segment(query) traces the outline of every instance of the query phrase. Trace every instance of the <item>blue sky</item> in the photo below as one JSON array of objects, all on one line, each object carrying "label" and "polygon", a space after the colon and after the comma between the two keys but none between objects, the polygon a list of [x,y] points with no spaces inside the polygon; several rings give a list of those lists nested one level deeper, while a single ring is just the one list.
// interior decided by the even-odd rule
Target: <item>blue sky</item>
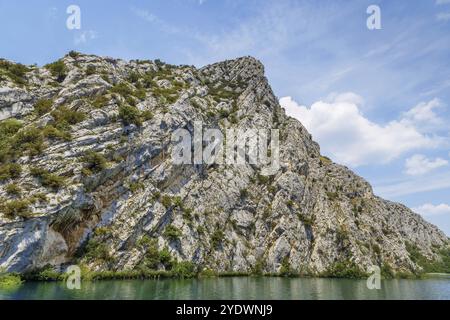
[{"label": "blue sky", "polygon": [[[129,59],[159,59],[176,64],[192,64],[197,66],[245,55],[252,55],[264,62],[269,80],[288,113],[299,118],[322,146],[322,152],[336,161],[347,165],[372,183],[377,194],[391,200],[402,202],[418,211],[450,235],[450,111],[450,0],[342,1],[194,0],[152,1],[28,1],[16,2],[0,0],[0,26],[2,33],[0,56],[23,63],[41,65],[58,59],[70,50]],[[70,30],[66,28],[67,8],[72,3],[81,8],[81,30]],[[381,8],[381,30],[368,30],[366,9],[373,3]]]}]

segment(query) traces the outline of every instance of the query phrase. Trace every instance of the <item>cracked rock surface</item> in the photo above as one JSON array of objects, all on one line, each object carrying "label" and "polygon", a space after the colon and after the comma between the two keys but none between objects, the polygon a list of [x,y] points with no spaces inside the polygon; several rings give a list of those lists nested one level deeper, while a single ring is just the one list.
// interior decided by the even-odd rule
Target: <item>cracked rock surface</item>
[{"label": "cracked rock surface", "polygon": [[[16,272],[33,271],[49,265],[59,268],[75,263],[83,263],[93,270],[130,270],[138,268],[168,269],[164,259],[153,259],[156,253],[167,252],[172,260],[189,261],[199,268],[223,272],[279,272],[284,267],[300,273],[321,274],[340,264],[357,266],[365,272],[374,264],[386,267],[396,272],[415,272],[420,270],[407,248],[415,247],[428,260],[438,259],[437,251],[448,244],[448,237],[405,206],[378,198],[368,183],[347,168],[321,156],[319,146],[299,121],[286,116],[265,77],[263,65],[251,56],[225,61],[198,69],[192,66],[175,66],[156,61],[126,61],[71,52],[53,65],[19,68],[17,64],[5,61],[0,65],[0,198],[0,268]],[[280,169],[273,176],[265,176],[261,166],[253,164],[174,165],[171,156],[172,149],[171,136],[178,127],[193,132],[194,121],[202,121],[205,128],[280,129]]]}]

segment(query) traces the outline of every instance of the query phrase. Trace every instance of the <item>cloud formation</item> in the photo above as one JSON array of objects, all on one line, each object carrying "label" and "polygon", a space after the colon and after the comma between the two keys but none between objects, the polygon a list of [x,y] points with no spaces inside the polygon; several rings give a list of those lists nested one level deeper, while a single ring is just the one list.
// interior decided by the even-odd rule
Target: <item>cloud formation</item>
[{"label": "cloud formation", "polygon": [[436,15],[436,19],[439,21],[446,21],[450,20],[450,12],[441,12]]},{"label": "cloud formation", "polygon": [[356,94],[351,93],[333,95],[329,101],[319,101],[312,104],[310,108],[298,104],[290,97],[284,97],[280,99],[280,104],[285,109],[287,114],[299,120],[320,144],[324,153],[329,155],[338,162],[354,167],[371,164],[383,164],[391,161],[410,151],[421,149],[435,148],[442,143],[442,139],[433,135],[424,134],[418,128],[417,123],[426,124],[431,120],[435,121],[439,120],[433,111],[437,104],[437,100],[433,100],[427,103],[420,104],[410,110],[399,120],[394,120],[384,124],[375,123],[364,116],[360,109],[363,99]]},{"label": "cloud formation", "polygon": [[130,8],[130,9],[134,15],[154,25],[160,29],[162,31],[168,34],[177,34],[182,32],[180,29],[168,23],[156,15],[149,11],[144,9],[133,7]]},{"label": "cloud formation", "polygon": [[408,121],[413,124],[421,126],[439,126],[445,123],[441,117],[436,113],[436,109],[439,109],[443,107],[442,102],[436,98],[428,102],[422,102],[417,105],[411,109],[403,115],[403,120]]},{"label": "cloud formation", "polygon": [[437,158],[433,160],[428,158],[424,155],[420,154],[416,154],[409,158],[405,160],[405,173],[409,175],[422,175],[441,167],[448,166],[448,161],[441,158]]},{"label": "cloud formation", "polygon": [[433,205],[433,204],[428,203],[418,207],[412,208],[412,210],[420,214],[425,217],[435,216],[440,215],[450,215],[450,205],[446,204]]}]

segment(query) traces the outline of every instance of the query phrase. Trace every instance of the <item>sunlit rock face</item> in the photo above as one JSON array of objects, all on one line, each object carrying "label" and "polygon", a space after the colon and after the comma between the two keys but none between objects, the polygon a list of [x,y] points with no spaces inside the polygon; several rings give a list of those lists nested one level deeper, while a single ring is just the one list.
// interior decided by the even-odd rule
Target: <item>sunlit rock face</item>
[{"label": "sunlit rock face", "polygon": [[[342,266],[367,271],[373,264],[397,272],[417,272],[422,268],[411,258],[411,247],[430,260],[439,259],[437,252],[448,243],[447,236],[404,206],[377,198],[368,183],[348,169],[320,155],[320,149],[300,122],[285,115],[265,78],[263,65],[254,58],[247,57],[221,62],[198,69],[192,66],[173,66],[157,61],[125,61],[72,52],[56,63],[43,67],[26,67],[5,61],[0,64],[0,161],[0,268],[10,271],[27,272],[50,266],[61,269],[70,264],[83,264],[94,270],[170,269],[175,260],[192,262],[200,270],[277,273],[288,270],[295,273],[321,275]],[[175,165],[171,155],[175,144],[170,140],[175,130],[183,128],[193,133],[194,122],[201,122],[204,129],[278,129],[280,167],[273,175],[265,176],[262,165],[247,163],[241,165],[219,164],[193,164]]]}]

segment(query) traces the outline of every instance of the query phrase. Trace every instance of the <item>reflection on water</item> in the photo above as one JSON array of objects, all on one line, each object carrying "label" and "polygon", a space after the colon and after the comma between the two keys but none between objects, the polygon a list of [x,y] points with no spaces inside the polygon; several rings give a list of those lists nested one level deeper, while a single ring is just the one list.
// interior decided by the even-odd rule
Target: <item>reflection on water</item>
[{"label": "reflection on water", "polygon": [[378,290],[367,290],[366,280],[302,278],[292,278],[234,277],[227,278],[141,280],[125,280],[90,282],[83,282],[81,290],[68,290],[64,284],[60,282],[45,283],[41,282],[29,282],[13,290],[0,290],[0,299],[186,299],[190,300],[201,299],[306,299],[392,299],[450,299],[450,279],[406,280],[388,280],[382,281],[382,288]]}]

